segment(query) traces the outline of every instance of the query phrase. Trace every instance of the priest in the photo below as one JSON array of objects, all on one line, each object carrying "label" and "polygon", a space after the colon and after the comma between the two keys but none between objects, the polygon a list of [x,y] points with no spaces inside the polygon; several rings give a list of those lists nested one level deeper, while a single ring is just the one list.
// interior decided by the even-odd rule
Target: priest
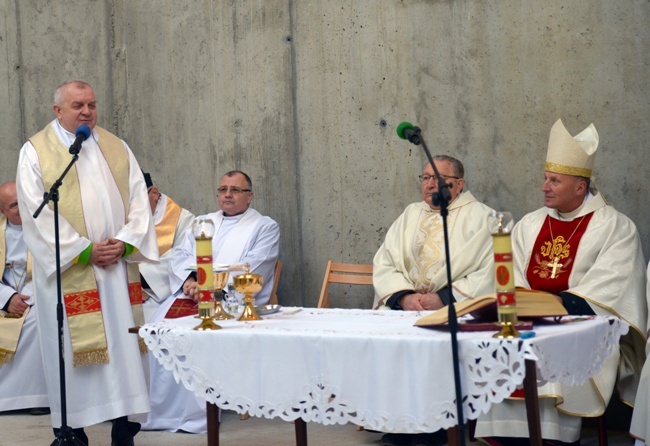
[{"label": "priest", "polygon": [[[388,230],[385,240],[374,257],[373,266],[373,282],[375,293],[374,307],[413,311],[436,310],[452,302],[470,299],[495,291],[493,252],[491,235],[488,229],[488,218],[493,210],[476,199],[469,190],[465,190],[465,173],[463,164],[455,158],[444,155],[434,156],[433,161],[444,181],[448,184],[451,197],[448,219],[451,263],[452,283],[448,285],[442,219],[439,206],[433,203],[432,196],[438,189],[438,180],[430,163],[426,166],[420,178],[423,201],[409,205]],[[409,434],[385,433],[380,440],[383,446],[413,444],[442,444],[447,440],[443,430],[433,433]]]},{"label": "priest", "polygon": [[[212,219],[216,230],[212,242],[213,263],[230,264],[249,263],[251,273],[261,274],[264,286],[255,296],[255,306],[268,303],[274,283],[274,270],[279,254],[280,231],[277,222],[250,207],[253,197],[253,182],[245,172],[234,170],[226,173],[221,179],[217,191],[220,211],[197,217],[197,219]],[[150,362],[150,389],[152,410],[142,428],[148,430],[184,431],[194,433],[207,433],[206,402],[175,381],[172,374],[153,358]],[[170,262],[170,286],[175,295],[164,302],[151,320],[155,321],[197,314],[198,288],[195,273],[190,271],[196,263],[195,241],[192,231],[187,231],[181,244],[173,249]]]},{"label": "priest", "polygon": [[450,156],[441,155],[432,158],[440,173],[449,186],[451,197],[448,220],[450,243],[452,286],[447,285],[447,280],[442,218],[439,207],[432,202],[432,194],[437,192],[438,181],[430,164],[426,166],[420,178],[423,201],[409,205],[391,226],[373,261],[373,282],[375,293],[374,308],[386,307],[398,310],[435,310],[451,302],[469,299],[495,291],[492,243],[491,235],[487,227],[488,218],[492,209],[478,201],[469,190],[465,190],[464,167],[460,161]]},{"label": "priest", "polygon": [[7,182],[0,186],[0,244],[0,269],[2,273],[0,287],[0,362],[0,411],[27,409],[34,414],[49,412],[40,342],[38,338],[36,311],[34,307],[32,276],[32,260],[23,238],[22,223],[19,209],[15,182]]},{"label": "priest", "polygon": [[[539,389],[543,438],[568,443],[579,441],[582,417],[597,417],[604,413],[616,383],[621,398],[626,404],[633,405],[640,372],[644,359],[645,332],[648,311],[645,294],[645,264],[639,235],[633,222],[608,204],[590,179],[599,141],[598,134],[593,124],[575,136],[571,135],[559,119],[550,130],[543,185],[544,207],[525,216],[515,227],[512,234],[516,286],[550,292],[557,295],[570,315],[617,316],[630,324],[629,333],[621,338],[619,347],[609,356],[600,372],[582,386],[566,386],[552,382]],[[513,440],[499,437],[528,438],[526,415],[522,400],[508,400],[492,407],[488,414],[478,420],[476,436],[489,437],[491,444],[510,444]]]},{"label": "priest", "polygon": [[144,181],[140,167],[126,143],[97,125],[97,103],[92,87],[84,81],[74,80],[63,83],[56,89],[53,108],[56,118],[24,144],[20,152],[17,174],[18,201],[23,217],[24,240],[34,256],[34,287],[49,400],[56,435],[61,422],[57,316],[57,277],[55,251],[54,215],[51,202],[36,219],[32,216],[71,158],[68,148],[75,141],[77,130],[84,125],[92,129],[88,138],[82,144],[78,159],[59,187],[59,220],[61,279],[64,307],[63,333],[67,399],[67,421],[77,439],[87,444],[88,440],[84,427],[112,419],[112,444],[131,445],[140,425],[127,420],[127,416],[145,413],[150,409],[142,360],[147,350],[138,337],[128,333],[128,328],[142,324],[142,293],[137,262],[158,261],[158,250]]},{"label": "priest", "polygon": [[144,296],[144,302],[143,306],[145,322],[149,322],[161,304],[172,295],[169,276],[169,263],[173,248],[180,245],[185,239],[185,235],[191,227],[195,216],[189,211],[183,208],[167,195],[160,192],[157,186],[155,186],[149,173],[143,173],[156,232],[160,261],[156,264],[142,262],[139,266]]}]

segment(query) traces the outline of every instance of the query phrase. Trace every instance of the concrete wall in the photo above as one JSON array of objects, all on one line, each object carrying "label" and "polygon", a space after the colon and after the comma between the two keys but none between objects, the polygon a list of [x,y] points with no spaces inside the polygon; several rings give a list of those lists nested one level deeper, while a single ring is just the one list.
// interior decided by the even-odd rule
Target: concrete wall
[{"label": "concrete wall", "polygon": [[[254,207],[278,220],[282,229],[282,257],[285,265],[279,292],[282,304],[315,305],[327,259],[369,263],[390,225],[407,203],[420,199],[416,180],[424,161],[421,149],[397,138],[394,128],[405,119],[421,127],[431,152],[455,155],[465,163],[468,187],[489,206],[512,211],[516,218],[542,205],[541,184],[548,132],[559,117],[574,135],[593,121],[602,138],[595,166],[596,181],[608,200],[637,223],[647,257],[650,253],[650,214],[647,193],[650,98],[650,1],[567,0],[527,1],[439,0],[311,0],[0,0],[0,79],[5,87],[0,89],[0,141],[4,156],[0,168],[0,181],[13,179],[20,145],[54,117],[51,110],[53,89],[66,78],[82,78],[94,85],[100,108],[100,124],[124,138],[160,188],[196,214],[216,210],[216,184],[222,173],[235,167],[250,172],[255,184]],[[333,290],[351,304],[368,306],[369,294],[341,288]]]}]

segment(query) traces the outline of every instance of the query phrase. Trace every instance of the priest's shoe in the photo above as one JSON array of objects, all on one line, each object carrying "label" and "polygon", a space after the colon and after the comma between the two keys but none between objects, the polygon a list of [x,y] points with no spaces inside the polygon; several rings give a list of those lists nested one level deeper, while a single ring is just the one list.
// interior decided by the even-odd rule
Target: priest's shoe
[{"label": "priest's shoe", "polygon": [[445,444],[447,438],[445,430],[440,430],[434,433],[408,434],[399,434],[389,433],[385,434],[381,437],[380,444],[383,446],[440,446]]},{"label": "priest's shoe", "polygon": [[[490,446],[528,446],[530,443],[530,439],[526,438],[514,437],[483,437],[482,440]],[[543,446],[580,446],[580,439],[574,442],[568,443],[557,440],[551,440],[543,439],[542,442]]]},{"label": "priest's shoe", "polygon": [[139,423],[129,422],[126,416],[125,416],[112,420],[113,425],[111,431],[111,446],[134,446],[134,437],[140,430],[141,425]]}]

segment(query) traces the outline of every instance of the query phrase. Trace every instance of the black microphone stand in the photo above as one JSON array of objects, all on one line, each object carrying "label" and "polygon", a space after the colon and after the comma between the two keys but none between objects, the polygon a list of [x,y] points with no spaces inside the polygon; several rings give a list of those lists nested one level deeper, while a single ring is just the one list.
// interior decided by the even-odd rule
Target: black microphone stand
[{"label": "black microphone stand", "polygon": [[58,445],[72,445],[85,446],[85,444],[77,437],[72,429],[67,424],[66,386],[65,375],[65,367],[63,349],[63,312],[60,255],[59,216],[58,210],[59,192],[62,181],[79,157],[78,150],[74,150],[71,146],[70,153],[74,155],[71,161],[61,175],[51,187],[48,193],[44,194],[43,201],[33,215],[34,220],[38,217],[44,207],[49,201],[53,201],[55,240],[56,274],[57,282],[57,321],[59,349],[59,365],[61,412],[61,426],[58,432],[55,433],[55,439],[51,446]]},{"label": "black microphone stand", "polygon": [[449,186],[439,172],[423,138],[419,127],[414,127],[412,133],[408,136],[408,140],[417,146],[421,144],[428,159],[434,171],[438,183],[437,192],[432,193],[432,202],[434,206],[439,206],[443,224],[446,264],[447,281],[450,293],[451,300],[448,306],[448,322],[451,339],[453,366],[455,386],[456,405],[458,421],[458,425],[459,442],[460,446],[465,446],[465,431],[462,401],[462,396],[460,374],[460,365],[457,340],[458,324],[456,311],[454,303],[451,268],[448,227],[447,221],[448,213],[448,209],[451,199],[451,195]]}]

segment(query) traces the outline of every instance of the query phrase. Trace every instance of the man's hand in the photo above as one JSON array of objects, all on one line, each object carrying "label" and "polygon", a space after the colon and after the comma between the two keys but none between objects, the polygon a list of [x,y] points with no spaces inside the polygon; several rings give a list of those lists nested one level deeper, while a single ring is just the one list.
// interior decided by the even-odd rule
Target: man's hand
[{"label": "man's hand", "polygon": [[26,295],[15,293],[10,299],[8,307],[7,306],[8,313],[21,317],[29,305],[25,301],[31,297]]},{"label": "man's hand", "polygon": [[430,293],[421,293],[407,294],[400,299],[399,304],[403,310],[410,311],[427,311],[436,310],[443,307],[444,304],[437,293],[434,292]]},{"label": "man's hand", "polygon": [[184,283],[182,288],[185,295],[191,298],[196,302],[198,302],[199,295],[198,290],[198,284],[194,278],[190,276]]},{"label": "man's hand", "polygon": [[104,267],[117,263],[123,256],[126,248],[125,247],[124,242],[114,238],[110,238],[104,241],[93,243],[90,259],[89,263],[97,266]]}]

